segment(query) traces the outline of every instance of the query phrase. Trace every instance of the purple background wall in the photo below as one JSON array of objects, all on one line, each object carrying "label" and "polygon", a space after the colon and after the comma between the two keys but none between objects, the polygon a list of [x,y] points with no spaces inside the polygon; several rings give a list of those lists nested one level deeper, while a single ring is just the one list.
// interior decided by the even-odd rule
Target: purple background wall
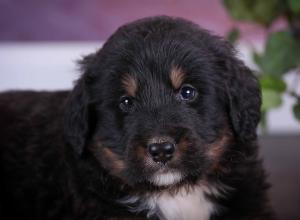
[{"label": "purple background wall", "polygon": [[239,25],[242,29],[245,37],[249,39],[264,37],[264,34],[262,30],[252,25],[234,23],[227,14],[222,4],[221,0],[123,0],[23,0],[0,0],[0,41],[68,41],[105,40],[116,28],[125,23],[142,17],[154,15],[170,15],[183,17],[189,19],[218,34],[223,35],[231,28],[235,25]]}]

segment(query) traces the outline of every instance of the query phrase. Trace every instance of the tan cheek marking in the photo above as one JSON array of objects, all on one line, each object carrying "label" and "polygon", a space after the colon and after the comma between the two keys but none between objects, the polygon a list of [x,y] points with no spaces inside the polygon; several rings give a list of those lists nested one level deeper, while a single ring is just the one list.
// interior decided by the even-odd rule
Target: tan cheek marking
[{"label": "tan cheek marking", "polygon": [[117,174],[121,173],[125,168],[125,164],[124,161],[119,159],[118,156],[109,149],[104,147],[103,152],[105,156],[108,160],[106,163],[109,162],[111,162],[110,166],[111,170],[112,173]]},{"label": "tan cheek marking", "polygon": [[144,160],[147,155],[146,148],[142,146],[138,146],[136,149],[136,155],[138,158]]},{"label": "tan cheek marking", "polygon": [[228,143],[229,137],[226,135],[225,135],[221,137],[221,138],[210,145],[209,144],[209,149],[207,155],[208,153],[209,158],[213,159],[214,160],[219,160],[224,152],[226,146],[224,146]]},{"label": "tan cheek marking", "polygon": [[182,70],[181,68],[177,67],[173,67],[171,71],[170,78],[172,85],[175,89],[179,89],[181,86],[185,78],[185,74]]},{"label": "tan cheek marking", "polygon": [[93,152],[95,156],[108,171],[112,174],[116,176],[120,176],[122,172],[126,169],[126,165],[124,161],[119,158],[117,154],[116,154],[108,148],[103,146],[101,143],[102,142],[97,142],[94,146],[90,148],[92,152]]},{"label": "tan cheek marking", "polygon": [[186,150],[191,146],[191,142],[189,142],[186,138],[182,138],[178,144],[179,148],[180,149],[185,151]]},{"label": "tan cheek marking", "polygon": [[133,97],[135,97],[138,87],[136,80],[134,77],[128,74],[124,74],[122,77],[121,81],[123,86],[123,87],[128,94],[129,95]]},{"label": "tan cheek marking", "polygon": [[231,138],[231,134],[224,134],[221,138],[210,145],[208,146],[208,150],[207,154],[208,156],[212,161],[213,162],[212,167],[212,171],[216,171],[214,172],[220,171],[224,171],[226,170],[224,166],[223,168],[220,163],[220,161],[225,151],[227,146],[229,143]]},{"label": "tan cheek marking", "polygon": [[221,156],[224,151],[224,150],[223,146],[218,144],[219,143],[213,143],[215,144],[211,145],[209,150],[208,153],[209,158],[213,159],[214,160],[218,160]]},{"label": "tan cheek marking", "polygon": [[191,145],[191,143],[185,138],[181,138],[181,139],[177,145],[177,150],[175,152],[173,159],[175,161],[180,159],[185,153]]}]

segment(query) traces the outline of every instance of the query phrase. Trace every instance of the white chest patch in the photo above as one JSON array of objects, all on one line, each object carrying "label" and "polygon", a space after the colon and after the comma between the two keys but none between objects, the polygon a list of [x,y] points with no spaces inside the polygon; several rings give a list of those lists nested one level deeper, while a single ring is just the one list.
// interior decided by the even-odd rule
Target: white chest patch
[{"label": "white chest patch", "polygon": [[180,190],[176,195],[171,195],[167,193],[164,193],[159,196],[154,197],[150,198],[148,202],[153,205],[155,205],[157,209],[161,219],[168,220],[209,220],[210,216],[214,210],[213,204],[205,197],[203,189],[199,187],[188,191],[184,190]]},{"label": "white chest patch", "polygon": [[139,203],[138,207],[134,207],[133,211],[139,212],[144,210],[148,210],[148,216],[157,215],[160,220],[209,220],[212,213],[216,211],[213,202],[206,198],[205,193],[214,193],[206,187],[197,186],[188,190],[184,187],[175,194],[171,194],[168,192],[161,192],[163,193],[149,195],[142,198],[138,197],[131,197],[126,199],[122,201],[122,203],[133,204],[138,202]]}]

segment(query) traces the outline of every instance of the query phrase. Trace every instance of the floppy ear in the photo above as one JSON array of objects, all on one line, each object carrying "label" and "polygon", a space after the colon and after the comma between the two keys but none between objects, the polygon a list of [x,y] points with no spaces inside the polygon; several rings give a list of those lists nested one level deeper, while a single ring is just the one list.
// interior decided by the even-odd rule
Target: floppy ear
[{"label": "floppy ear", "polygon": [[90,126],[89,122],[90,114],[89,106],[90,100],[86,86],[87,83],[88,73],[93,56],[94,55],[89,55],[80,62],[81,68],[84,73],[81,77],[77,82],[73,90],[72,90],[66,105],[65,113],[64,118],[64,138],[67,144],[73,148],[76,153],[80,154],[82,153],[88,137],[90,130]]},{"label": "floppy ear", "polygon": [[234,57],[229,57],[226,62],[227,71],[226,78],[226,86],[229,102],[229,113],[233,128],[239,139],[244,142],[247,141],[251,141],[256,139],[256,130],[260,117],[261,95],[259,84],[256,78],[252,72],[249,68],[245,66],[243,62]]},{"label": "floppy ear", "polygon": [[88,133],[89,128],[88,121],[88,97],[85,90],[84,86],[83,79],[80,79],[77,83],[70,95],[69,99],[67,103],[66,108],[64,122],[64,136],[66,143],[74,149],[76,153],[81,154],[83,150],[86,140]]}]

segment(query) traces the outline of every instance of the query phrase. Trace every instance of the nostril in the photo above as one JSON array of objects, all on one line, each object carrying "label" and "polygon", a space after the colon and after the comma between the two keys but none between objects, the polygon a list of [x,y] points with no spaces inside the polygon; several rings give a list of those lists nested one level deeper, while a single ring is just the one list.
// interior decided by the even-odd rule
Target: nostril
[{"label": "nostril", "polygon": [[150,154],[154,157],[158,156],[160,153],[159,144],[151,144],[148,146],[148,150]]},{"label": "nostril", "polygon": [[167,155],[172,155],[174,153],[175,149],[175,148],[174,144],[167,142],[165,144],[164,142],[163,149],[164,153]]}]

